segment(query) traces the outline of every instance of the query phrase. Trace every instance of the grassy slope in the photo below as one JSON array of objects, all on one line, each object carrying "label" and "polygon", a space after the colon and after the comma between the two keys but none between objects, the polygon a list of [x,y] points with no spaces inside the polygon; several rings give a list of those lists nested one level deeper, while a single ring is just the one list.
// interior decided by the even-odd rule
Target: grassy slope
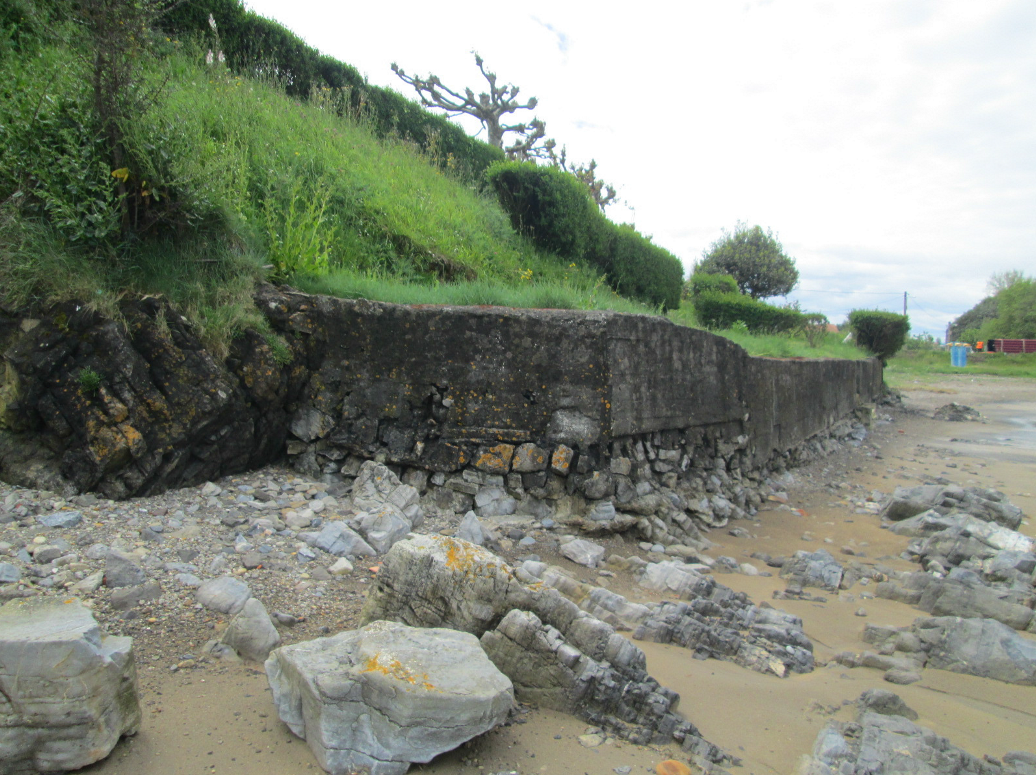
[{"label": "grassy slope", "polygon": [[[199,227],[162,238],[139,241],[106,253],[75,248],[58,228],[22,217],[10,206],[0,213],[0,293],[11,303],[60,298],[87,299],[111,314],[121,292],[162,293],[181,306],[202,330],[208,344],[221,352],[241,327],[264,325],[249,301],[254,282],[270,273],[307,291],[406,303],[492,304],[541,308],[606,309],[653,314],[655,310],[616,296],[589,267],[564,262],[538,250],[512,230],[507,217],[491,194],[464,180],[404,139],[378,138],[361,115],[342,118],[335,112],[336,94],[322,92],[303,104],[287,97],[277,85],[235,77],[223,67],[202,65],[199,54],[171,40],[154,66],[153,83],[162,83],[162,97],[137,129],[137,141],[164,149],[166,188],[183,192],[206,216]],[[50,46],[16,67],[25,84],[45,93],[20,106],[45,111],[64,100],[83,100],[86,86],[74,56],[60,46]],[[753,336],[737,331],[720,331],[753,354],[776,357],[864,357],[862,352],[831,337],[815,349],[793,336]],[[693,310],[686,308],[669,313],[675,323],[696,326]],[[16,96],[8,98],[7,116],[17,116]]]}]

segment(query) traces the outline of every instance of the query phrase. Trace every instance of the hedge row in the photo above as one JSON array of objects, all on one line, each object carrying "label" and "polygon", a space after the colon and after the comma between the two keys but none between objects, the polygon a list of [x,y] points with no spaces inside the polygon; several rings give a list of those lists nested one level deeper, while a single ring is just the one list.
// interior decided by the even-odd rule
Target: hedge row
[{"label": "hedge row", "polygon": [[863,347],[881,360],[883,365],[903,347],[910,328],[908,316],[879,310],[852,310],[849,315],[849,324],[855,335],[858,346]]},{"label": "hedge row", "polygon": [[555,168],[539,166],[531,162],[499,162],[488,169],[487,177],[508,214],[515,230],[526,235],[540,248],[554,253],[563,259],[587,261],[603,272],[610,286],[620,294],[671,310],[679,306],[683,275],[682,265],[677,258],[638,233],[632,226],[614,224],[602,215],[588,194],[586,187],[572,175]]},{"label": "hedge row", "polygon": [[182,36],[210,36],[209,15],[213,17],[228,65],[234,71],[251,77],[275,77],[291,96],[304,97],[321,88],[341,89],[349,98],[348,110],[366,112],[380,135],[399,134],[428,149],[434,142],[440,163],[445,164],[449,155],[469,179],[480,181],[487,167],[505,157],[502,150],[467,135],[462,128],[444,116],[431,113],[395,91],[369,84],[355,68],[319,52],[282,25],[246,9],[239,0],[186,0],[161,19],[166,33]]},{"label": "hedge row", "polygon": [[801,328],[806,322],[804,314],[793,308],[774,306],[742,294],[706,291],[699,294],[693,303],[700,323],[710,329],[725,329],[733,327],[735,323],[742,322],[752,333],[779,333]]}]

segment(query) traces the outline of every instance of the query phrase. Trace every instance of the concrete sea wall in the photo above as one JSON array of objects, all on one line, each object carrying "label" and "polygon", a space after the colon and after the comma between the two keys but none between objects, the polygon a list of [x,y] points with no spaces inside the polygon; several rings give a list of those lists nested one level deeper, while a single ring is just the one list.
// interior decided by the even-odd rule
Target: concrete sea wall
[{"label": "concrete sea wall", "polygon": [[691,502],[721,491],[735,509],[751,507],[751,481],[850,430],[854,411],[880,396],[882,369],[876,361],[754,359],[728,340],[652,317],[591,312],[404,306],[312,296],[266,286],[256,296],[273,332],[241,336],[224,362],[207,352],[177,312],[155,298],[125,303],[120,324],[69,304],[35,318],[0,313],[4,370],[0,387],[0,475],[11,481],[65,491],[96,490],[110,497],[126,497],[194,484],[273,461],[287,454],[293,465],[309,474],[347,480],[364,458],[385,461],[425,492],[432,487],[442,507],[498,512],[589,514],[604,503],[639,515],[659,515],[659,494],[671,490],[679,512],[693,513]]}]

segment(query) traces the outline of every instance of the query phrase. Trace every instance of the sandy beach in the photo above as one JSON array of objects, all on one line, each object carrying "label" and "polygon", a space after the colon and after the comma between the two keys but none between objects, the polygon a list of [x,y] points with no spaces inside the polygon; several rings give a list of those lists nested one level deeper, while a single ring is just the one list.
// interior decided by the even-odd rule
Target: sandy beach
[{"label": "sandy beach", "polygon": [[[920,714],[919,722],[973,754],[999,756],[1010,749],[1036,752],[1036,689],[935,670],[925,670],[921,681],[908,686],[890,686],[878,670],[826,664],[836,652],[866,650],[861,635],[865,623],[904,626],[924,613],[907,605],[873,597],[868,586],[858,584],[844,592],[821,593],[826,602],[771,599],[786,586],[774,569],[772,575],[722,574],[719,582],[802,617],[807,635],[814,641],[818,667],[811,673],[780,679],[716,660],[696,661],[687,649],[642,642],[652,675],[681,694],[680,710],[711,741],[742,760],[731,771],[744,774],[793,773],[829,718],[850,719],[852,702],[868,687],[892,689]],[[712,556],[728,555],[770,571],[751,554],[789,555],[798,550],[826,548],[837,557],[846,548],[861,562],[912,571],[918,567],[900,556],[909,540],[881,529],[880,519],[865,506],[900,486],[935,480],[999,489],[1027,515],[1020,531],[1033,536],[1036,510],[1036,388],[1030,380],[957,376],[905,386],[902,409],[879,408],[879,419],[865,443],[793,472],[787,487],[788,504],[772,503],[755,517],[711,532]],[[144,720],[139,734],[123,740],[106,760],[82,771],[94,775],[185,775],[269,772],[287,775],[320,771],[309,749],[277,719],[262,666],[213,663],[201,669],[171,671],[185,645],[172,637],[143,639],[138,647]],[[602,775],[617,772],[651,772],[664,758],[687,759],[676,747],[641,747],[611,739],[587,749],[577,739],[588,727],[578,719],[538,708],[522,708],[510,723],[410,771],[442,775],[509,772]],[[950,422],[931,419],[933,409],[953,401],[979,409],[985,422]],[[656,600],[622,574],[605,582],[635,600]],[[594,572],[554,555],[543,557],[582,579],[599,583]],[[351,597],[339,616],[325,616],[331,630],[348,626],[359,602]],[[636,542],[611,539],[608,553],[637,554]],[[742,526],[749,535],[731,536],[728,529]]]}]

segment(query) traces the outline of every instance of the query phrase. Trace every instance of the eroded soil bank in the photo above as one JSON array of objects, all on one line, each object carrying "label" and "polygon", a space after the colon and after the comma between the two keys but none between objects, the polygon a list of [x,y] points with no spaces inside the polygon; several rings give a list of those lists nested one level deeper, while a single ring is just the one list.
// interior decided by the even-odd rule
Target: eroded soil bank
[{"label": "eroded soil bank", "polygon": [[[1010,749],[1036,752],[1036,690],[930,669],[912,686],[885,684],[881,671],[822,664],[836,652],[866,650],[860,638],[865,623],[905,625],[923,613],[906,605],[869,596],[873,587],[858,584],[844,593],[821,593],[826,603],[771,599],[786,584],[775,575],[722,574],[722,583],[802,617],[819,661],[815,672],[779,679],[715,660],[697,661],[683,648],[644,643],[650,673],[682,695],[681,711],[711,740],[742,759],[741,773],[791,773],[830,717],[848,718],[852,708],[842,706],[870,687],[892,688],[920,713],[919,721],[973,754],[999,756]],[[903,410],[880,410],[892,420],[880,422],[863,444],[796,471],[786,483],[789,504],[774,502],[755,517],[710,532],[711,556],[728,555],[770,570],[751,554],[789,555],[800,549],[826,548],[839,558],[847,548],[862,562],[906,570],[917,568],[899,556],[909,540],[884,531],[869,502],[897,487],[942,478],[956,484],[999,488],[1028,515],[1020,531],[1033,536],[1036,510],[1036,453],[1031,431],[1036,413],[1036,389],[1030,381],[961,376],[907,387]],[[109,630],[136,636],[145,716],[140,734],[121,743],[107,760],[84,771],[111,775],[275,772],[290,775],[320,771],[304,742],[294,738],[277,719],[260,666],[193,661],[209,627],[220,627],[189,605],[143,608],[140,617],[124,621],[105,609],[101,599],[96,609]],[[646,772],[665,758],[684,758],[677,749],[634,746],[614,740],[589,749],[578,742],[587,725],[573,718],[537,709],[525,709],[514,722],[412,771],[446,774],[507,772],[606,775],[614,771]],[[371,572],[360,565],[351,576],[317,584],[278,584],[251,570],[246,578],[268,606],[306,613],[306,620],[284,634],[291,642],[352,626]],[[605,584],[634,599],[652,600],[624,574],[604,578],[549,551],[538,551],[544,561],[560,565],[582,580]],[[988,420],[983,423],[955,423],[931,420],[931,411],[951,400],[977,408]],[[607,540],[609,554],[646,556],[633,541]],[[267,468],[262,477],[291,479],[292,473]],[[748,535],[730,536],[731,527],[744,528]]]}]

